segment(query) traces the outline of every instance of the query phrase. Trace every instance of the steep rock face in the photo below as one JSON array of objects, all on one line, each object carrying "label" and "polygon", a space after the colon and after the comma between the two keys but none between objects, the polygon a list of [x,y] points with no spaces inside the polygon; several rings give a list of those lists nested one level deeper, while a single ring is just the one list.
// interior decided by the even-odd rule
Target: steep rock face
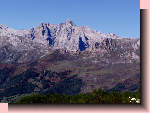
[{"label": "steep rock face", "polygon": [[20,63],[27,62],[38,59],[39,58],[48,54],[52,51],[58,49],[64,51],[66,51],[74,53],[80,53],[80,54],[85,51],[86,51],[93,54],[89,54],[89,56],[99,56],[97,55],[104,56],[108,56],[112,57],[112,55],[116,55],[120,58],[123,57],[129,59],[127,60],[133,59],[137,59],[135,60],[139,61],[139,55],[140,41],[139,39],[121,38],[112,33],[106,34],[93,30],[86,26],[78,26],[74,24],[71,20],[66,20],[66,22],[65,23],[57,24],[41,23],[38,27],[33,28],[29,30],[16,30],[9,28],[8,27],[4,25],[0,25],[0,54],[1,62],[10,63]]},{"label": "steep rock face", "polygon": [[95,42],[101,42],[106,38],[120,38],[115,35],[116,34],[109,33],[111,34],[104,34],[100,32],[95,31],[86,26],[80,26],[80,27],[75,25],[71,20],[66,20],[66,22],[64,23],[59,24],[55,25],[47,23],[41,23],[40,26],[37,27],[30,30],[30,34],[33,34],[28,36],[33,39],[33,41],[41,43],[47,45],[48,43],[50,47],[57,49],[65,49],[69,51],[78,51],[82,50],[81,48],[81,42],[83,42],[82,44],[86,46],[84,50],[87,48],[89,48],[89,50],[91,50],[95,48],[94,46]]}]

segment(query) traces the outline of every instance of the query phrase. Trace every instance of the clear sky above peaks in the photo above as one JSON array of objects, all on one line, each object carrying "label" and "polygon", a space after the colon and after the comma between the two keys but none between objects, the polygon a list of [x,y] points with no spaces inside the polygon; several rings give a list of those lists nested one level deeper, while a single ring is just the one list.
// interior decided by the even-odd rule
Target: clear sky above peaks
[{"label": "clear sky above peaks", "polygon": [[84,25],[88,26],[93,29],[102,32],[107,33],[111,32],[123,37],[140,37],[140,0],[0,0],[0,24],[4,24],[8,26],[9,27],[16,29],[31,29],[29,28],[38,26],[41,22],[48,22],[51,24],[58,24],[64,22],[68,19],[72,20],[76,25],[81,26],[79,25]]}]

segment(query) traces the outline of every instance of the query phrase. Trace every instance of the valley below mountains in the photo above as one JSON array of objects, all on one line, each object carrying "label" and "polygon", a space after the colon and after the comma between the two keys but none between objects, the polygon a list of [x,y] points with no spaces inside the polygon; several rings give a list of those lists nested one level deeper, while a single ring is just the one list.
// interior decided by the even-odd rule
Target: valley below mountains
[{"label": "valley below mountains", "polygon": [[96,89],[100,89],[104,90],[108,92],[117,91],[121,92],[126,91],[137,91],[140,87],[141,78],[140,71],[140,38],[128,38],[118,36],[112,33],[105,34],[92,29],[87,26],[79,26],[75,25],[69,18],[66,22],[60,24],[56,24],[42,23],[38,26],[34,28],[27,30],[16,30],[8,27],[4,25],[0,25],[0,100],[2,100],[6,97],[19,96],[27,94],[35,93],[44,94],[55,94],[55,93],[67,95],[73,95],[83,93],[87,93],[91,92]]}]

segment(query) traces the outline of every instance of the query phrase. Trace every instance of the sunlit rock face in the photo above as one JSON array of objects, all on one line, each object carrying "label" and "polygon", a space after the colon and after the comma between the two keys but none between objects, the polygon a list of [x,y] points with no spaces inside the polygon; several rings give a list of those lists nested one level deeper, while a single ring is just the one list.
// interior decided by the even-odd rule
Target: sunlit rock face
[{"label": "sunlit rock face", "polygon": [[92,54],[89,55],[99,54],[103,55],[108,53],[111,54],[115,54],[119,56],[119,57],[123,57],[128,59],[128,57],[131,57],[132,59],[139,60],[139,56],[140,40],[136,38],[122,38],[112,33],[106,34],[93,30],[86,26],[78,26],[74,24],[75,23],[68,19],[64,23],[58,24],[41,23],[38,27],[32,28],[29,30],[16,30],[8,27],[4,25],[0,25],[0,56],[1,62],[25,62],[37,59],[45,55],[49,54],[50,51],[58,49],[62,51],[66,51],[74,53],[80,53],[86,51]]}]

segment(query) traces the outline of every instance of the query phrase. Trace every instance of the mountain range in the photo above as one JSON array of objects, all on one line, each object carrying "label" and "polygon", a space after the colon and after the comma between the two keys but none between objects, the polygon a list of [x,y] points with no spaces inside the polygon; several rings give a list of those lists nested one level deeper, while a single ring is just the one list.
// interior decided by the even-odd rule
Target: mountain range
[{"label": "mountain range", "polygon": [[140,38],[126,38],[118,36],[112,33],[106,34],[92,29],[87,26],[78,26],[71,20],[67,19],[64,23],[56,24],[42,23],[38,26],[27,30],[17,30],[13,29],[1,24],[0,27],[0,96],[4,96],[8,97],[10,96],[26,94],[35,92],[44,94],[49,93],[57,93],[69,95],[72,94],[85,93],[90,92],[96,89],[100,88],[107,91],[111,91],[115,90],[120,91],[127,91],[125,90],[135,91],[140,88]]}]

